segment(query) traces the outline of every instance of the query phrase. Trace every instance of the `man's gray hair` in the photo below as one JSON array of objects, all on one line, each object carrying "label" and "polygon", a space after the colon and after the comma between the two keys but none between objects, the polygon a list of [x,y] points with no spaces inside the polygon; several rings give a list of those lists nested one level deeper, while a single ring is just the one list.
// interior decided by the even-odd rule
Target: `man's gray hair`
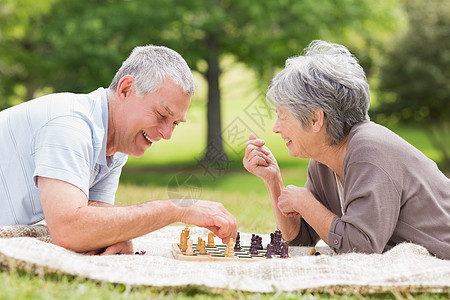
[{"label": "man's gray hair", "polygon": [[163,80],[167,78],[172,80],[176,84],[180,86],[186,94],[194,95],[195,90],[194,79],[191,71],[186,62],[179,53],[173,50],[163,46],[157,46],[150,45],[146,46],[135,47],[129,57],[125,60],[113,79],[109,87],[109,91],[116,92],[118,85],[121,78],[127,75],[133,76],[135,80],[134,85],[138,96],[142,96],[148,93],[155,92],[161,87]]},{"label": "man's gray hair", "polygon": [[282,106],[288,109],[300,122],[303,127],[307,126],[311,122],[314,111],[318,109],[323,110],[326,118],[327,130],[330,145],[339,144],[348,134],[353,125],[364,120],[369,120],[368,112],[370,99],[369,86],[363,68],[359,65],[357,60],[346,47],[323,41],[313,41],[305,50],[305,55],[287,59],[285,69],[273,78],[267,93],[267,99],[277,107]]}]

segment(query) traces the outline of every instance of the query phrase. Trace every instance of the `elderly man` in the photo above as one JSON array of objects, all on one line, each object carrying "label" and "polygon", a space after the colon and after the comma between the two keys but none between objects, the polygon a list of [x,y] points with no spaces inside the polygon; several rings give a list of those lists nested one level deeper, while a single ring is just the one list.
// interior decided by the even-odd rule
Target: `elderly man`
[{"label": "elderly man", "polygon": [[133,253],[132,239],[163,227],[174,222],[182,222],[208,228],[225,242],[236,235],[236,220],[219,202],[199,201],[188,207],[179,207],[169,200],[159,200],[127,206],[114,206],[114,200],[119,181],[119,177],[128,155],[139,157],[154,143],[162,139],[170,139],[174,128],[181,122],[186,122],[186,114],[194,89],[192,73],[183,58],[173,50],[163,47],[147,46],[135,48],[129,57],[121,66],[108,89],[100,88],[87,95],[63,93],[44,96],[0,112],[0,225],[32,224],[45,218],[54,243],[77,252],[113,254],[118,253]]},{"label": "elderly man", "polygon": [[283,237],[294,245],[314,245],[320,238],[338,253],[352,252],[381,253],[402,242],[411,242],[422,245],[437,257],[450,259],[450,180],[440,171],[435,163],[406,141],[386,128],[369,121],[368,111],[370,98],[369,87],[363,70],[353,55],[343,46],[316,40],[309,46],[305,55],[288,59],[285,68],[272,81],[267,96],[275,105],[278,117],[272,130],[284,139],[290,156],[300,158],[309,158],[308,177],[305,187],[288,186],[284,187],[278,165],[274,157],[263,141],[252,135],[246,149],[244,164],[248,171],[263,179],[271,197],[273,211],[279,228],[283,232]]}]

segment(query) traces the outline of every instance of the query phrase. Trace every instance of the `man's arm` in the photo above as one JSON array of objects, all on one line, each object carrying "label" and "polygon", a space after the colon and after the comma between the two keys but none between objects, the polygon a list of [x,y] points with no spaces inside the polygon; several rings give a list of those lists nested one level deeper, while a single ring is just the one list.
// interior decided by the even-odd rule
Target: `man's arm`
[{"label": "man's arm", "polygon": [[[83,253],[86,255],[103,255],[126,254],[132,254],[134,253],[133,242],[132,240],[128,240],[126,241],[121,242],[108,246],[109,247],[89,251]],[[97,201],[88,200],[88,205],[93,206],[98,206],[102,207],[113,206],[113,205],[108,203]]]},{"label": "man's arm", "polygon": [[179,207],[169,200],[159,200],[126,206],[113,206],[109,207],[93,205],[88,205],[88,200],[86,196],[80,189],[69,183],[55,179],[38,177],[38,185],[43,211],[54,243],[63,247],[79,252],[94,250],[106,247],[141,236],[175,222],[182,222],[208,228],[225,242],[236,235],[236,220],[219,202],[199,201],[189,207]]}]

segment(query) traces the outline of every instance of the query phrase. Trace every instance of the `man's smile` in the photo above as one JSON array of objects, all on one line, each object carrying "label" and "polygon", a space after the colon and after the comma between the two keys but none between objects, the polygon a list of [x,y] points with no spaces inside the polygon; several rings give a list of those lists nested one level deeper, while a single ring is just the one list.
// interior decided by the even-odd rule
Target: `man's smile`
[{"label": "man's smile", "polygon": [[154,143],[155,142],[151,139],[150,138],[145,131],[141,130],[142,133],[146,140],[150,142],[150,143]]}]

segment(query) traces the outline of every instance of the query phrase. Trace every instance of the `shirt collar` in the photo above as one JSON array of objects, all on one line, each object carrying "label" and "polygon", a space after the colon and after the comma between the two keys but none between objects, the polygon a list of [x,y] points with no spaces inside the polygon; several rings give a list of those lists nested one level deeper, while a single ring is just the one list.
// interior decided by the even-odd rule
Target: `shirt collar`
[{"label": "shirt collar", "polygon": [[101,100],[102,122],[103,126],[104,130],[103,129],[104,135],[102,141],[102,146],[98,159],[97,163],[107,166],[111,164],[113,160],[113,156],[110,156],[108,160],[106,154],[107,141],[108,125],[109,116],[109,112],[107,96],[107,90],[103,88],[99,88],[101,94],[100,96]]}]

